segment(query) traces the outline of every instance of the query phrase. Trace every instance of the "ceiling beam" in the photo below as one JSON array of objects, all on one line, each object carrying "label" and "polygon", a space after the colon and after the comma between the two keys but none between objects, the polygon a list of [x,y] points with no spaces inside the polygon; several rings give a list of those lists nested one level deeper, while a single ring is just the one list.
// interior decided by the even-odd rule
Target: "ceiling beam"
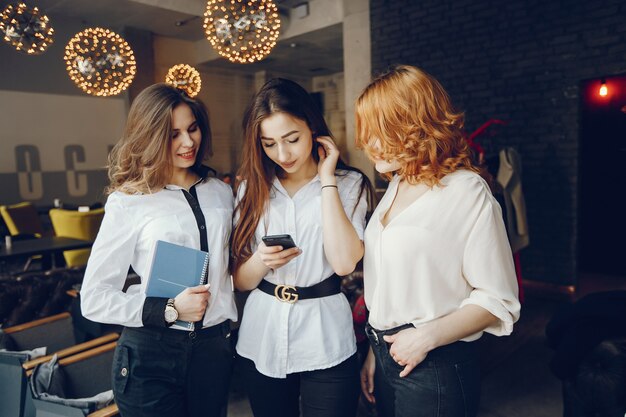
[{"label": "ceiling beam", "polygon": [[203,16],[206,6],[206,1],[202,0],[131,0],[137,3],[182,13],[199,16]]}]

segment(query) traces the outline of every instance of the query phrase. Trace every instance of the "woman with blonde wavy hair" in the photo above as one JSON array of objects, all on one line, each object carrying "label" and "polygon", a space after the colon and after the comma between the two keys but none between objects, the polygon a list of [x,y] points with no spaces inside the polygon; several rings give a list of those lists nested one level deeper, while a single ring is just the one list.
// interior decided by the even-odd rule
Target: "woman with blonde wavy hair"
[{"label": "woman with blonde wavy hair", "polygon": [[365,233],[364,279],[366,304],[370,312],[366,330],[371,348],[361,372],[362,391],[368,400],[375,403],[381,417],[454,416],[475,416],[478,408],[480,384],[478,363],[474,342],[485,332],[500,336],[510,334],[520,312],[513,261],[499,206],[470,159],[470,152],[462,134],[463,115],[455,111],[445,90],[433,77],[413,66],[398,66],[379,76],[368,85],[358,99],[356,107],[357,144],[363,148],[379,173],[391,180],[388,189],[372,216]]},{"label": "woman with blonde wavy hair", "polygon": [[[84,317],[99,322],[124,326],[115,354],[112,372],[115,401],[124,417],[145,415],[169,417],[220,416],[226,406],[232,359],[229,320],[237,319],[228,267],[233,197],[230,187],[209,175],[210,169],[202,164],[211,146],[211,134],[207,110],[200,101],[189,98],[184,92],[166,84],[155,84],[142,91],[132,103],[122,138],[115,146],[110,156],[109,171],[110,183],[104,218],[89,259],[81,291],[81,306]],[[208,273],[203,285],[187,288],[171,299],[146,296],[146,286],[157,240],[209,252]],[[141,284],[123,289],[130,266],[141,278]],[[182,325],[181,321],[194,323],[193,327]]]}]

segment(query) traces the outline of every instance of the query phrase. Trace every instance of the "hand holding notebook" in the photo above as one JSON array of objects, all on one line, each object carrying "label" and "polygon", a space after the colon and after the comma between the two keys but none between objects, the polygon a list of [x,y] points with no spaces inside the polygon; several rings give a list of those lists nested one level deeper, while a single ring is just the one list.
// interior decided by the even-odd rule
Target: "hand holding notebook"
[{"label": "hand holding notebook", "polygon": [[175,297],[175,303],[174,305],[178,313],[178,321],[195,322],[201,321],[207,308],[210,297],[210,293],[206,285],[201,285],[193,287],[189,287]]},{"label": "hand holding notebook", "polygon": [[[203,251],[157,240],[146,290],[146,296],[153,297],[174,298],[184,290],[190,288],[189,292],[205,297],[208,290],[205,285],[207,281],[207,274],[209,259],[209,254]],[[184,326],[191,330],[195,327],[193,322],[176,321],[176,324]],[[196,289],[192,287],[203,286]]]}]

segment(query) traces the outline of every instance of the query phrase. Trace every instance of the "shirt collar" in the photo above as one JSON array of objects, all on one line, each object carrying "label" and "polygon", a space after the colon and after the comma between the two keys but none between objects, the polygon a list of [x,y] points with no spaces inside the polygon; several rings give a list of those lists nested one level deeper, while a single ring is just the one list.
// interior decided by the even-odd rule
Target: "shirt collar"
[{"label": "shirt collar", "polygon": [[[287,197],[290,198],[288,193],[285,189],[277,176],[275,176],[272,185],[272,189],[270,192],[270,197],[271,195],[271,191],[275,190]],[[319,182],[320,180],[319,174],[316,174],[309,182],[304,185],[301,189],[308,186],[313,183],[315,182]]]},{"label": "shirt collar", "polygon": [[[190,189],[200,183],[206,181],[209,176],[210,172],[211,173],[215,174],[215,172],[212,168],[202,165],[196,169],[192,168],[192,169],[200,178],[189,187]],[[172,184],[167,184],[163,187],[168,190],[180,190],[185,188],[183,187]]]}]

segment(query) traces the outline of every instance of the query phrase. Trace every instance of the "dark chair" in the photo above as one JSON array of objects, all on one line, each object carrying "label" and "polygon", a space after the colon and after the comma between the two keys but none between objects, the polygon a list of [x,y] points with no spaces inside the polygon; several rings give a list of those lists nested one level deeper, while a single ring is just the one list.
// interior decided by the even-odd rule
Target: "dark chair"
[{"label": "dark chair", "polygon": [[84,270],[80,268],[65,268],[47,271],[28,272],[12,276],[4,277],[0,282],[0,323],[4,327],[9,327],[56,314],[69,310],[71,298],[66,291],[82,281]]},{"label": "dark chair", "polygon": [[44,233],[44,229],[40,219],[36,208],[29,202],[22,202],[22,203],[11,205],[4,205],[0,206],[0,213],[11,235],[26,234],[31,234],[38,235],[40,238]]},{"label": "dark chair", "polygon": [[4,387],[0,391],[0,416],[35,417],[35,407],[31,400],[26,381],[27,373],[31,371],[36,365],[50,360],[55,353],[58,358],[65,358],[107,343],[113,342],[118,339],[119,335],[114,333],[81,344],[75,345],[71,316],[68,312],[12,327],[6,328],[2,330],[1,338],[3,347],[14,351],[29,350],[46,346],[48,355],[24,363],[24,359],[9,352],[0,354],[0,386]]},{"label": "dark chair", "polygon": [[21,351],[22,350],[31,350],[39,347],[46,346],[48,352],[54,352],[66,348],[75,344],[72,321],[71,315],[67,312],[3,329],[3,333],[7,335],[13,345],[11,350]]},{"label": "dark chair", "polygon": [[[111,342],[59,360],[58,363],[63,372],[65,398],[84,398],[93,396],[112,389],[112,382],[110,376],[116,342]],[[44,415],[48,417],[84,417],[82,411],[76,408],[31,398],[38,415]],[[90,414],[86,417],[107,417],[119,415],[118,407],[114,404]]]},{"label": "dark chair", "polygon": [[564,417],[623,417],[626,413],[626,339],[610,339],[602,342],[583,358],[574,376],[563,380]]},{"label": "dark chair", "polygon": [[623,417],[626,413],[626,291],[615,290],[588,294],[572,304],[564,306],[556,312],[546,327],[547,343],[555,352],[550,364],[551,371],[562,381],[563,389],[564,417]]}]

